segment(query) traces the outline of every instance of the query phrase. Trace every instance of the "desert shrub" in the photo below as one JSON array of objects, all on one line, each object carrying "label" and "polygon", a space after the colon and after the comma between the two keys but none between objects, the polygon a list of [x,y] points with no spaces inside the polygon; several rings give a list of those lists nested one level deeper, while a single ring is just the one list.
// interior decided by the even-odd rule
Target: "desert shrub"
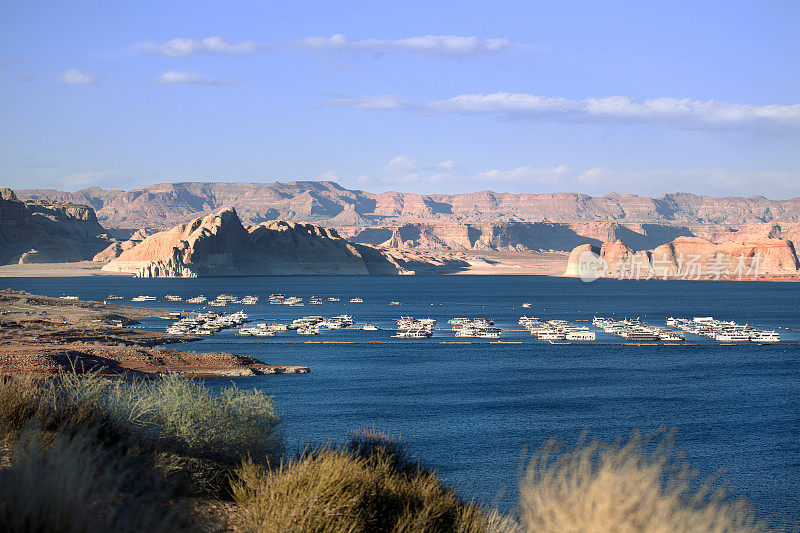
[{"label": "desert shrub", "polygon": [[661,431],[659,440],[644,438],[636,431],[626,443],[619,440],[611,444],[581,439],[577,445],[565,449],[551,440],[535,453],[519,486],[519,512],[521,524],[529,531],[546,532],[612,531],[623,532],[737,532],[766,531],[766,527],[754,519],[749,503],[743,499],[732,499],[727,485],[716,483],[714,477],[698,483],[697,474],[683,459],[682,454],[675,452],[673,434]]},{"label": "desert shrub", "polygon": [[280,429],[280,420],[276,413],[271,398],[259,390],[243,391],[233,385],[222,390],[219,395],[214,395],[202,382],[173,375],[167,375],[153,379],[125,382],[117,381],[109,382],[101,403],[114,416],[140,431],[183,445],[186,449],[203,452],[220,457],[240,459],[243,455],[250,455],[261,460],[277,461],[283,450],[283,438]]},{"label": "desert shrub", "polygon": [[406,443],[399,438],[373,428],[349,431],[349,437],[345,445],[345,449],[356,457],[367,459],[379,454],[386,457],[390,461],[392,470],[406,474],[414,474],[418,472],[431,472],[428,468],[422,465],[420,461],[410,456]]},{"label": "desert shrub", "polygon": [[0,382],[0,428],[17,435],[32,420],[46,431],[73,431],[89,428],[106,445],[123,445],[129,454],[146,456],[153,467],[171,483],[182,485],[191,492],[221,496],[228,494],[227,478],[244,456],[249,455],[257,462],[277,462],[283,450],[283,439],[278,418],[270,397],[259,391],[243,391],[232,385],[214,396],[202,382],[172,375],[131,379],[109,379],[93,374],[80,374],[72,372],[50,380],[6,379]]},{"label": "desert shrub", "polygon": [[243,463],[232,482],[234,498],[239,505],[242,529],[250,531],[357,532],[388,531],[448,531],[481,532],[499,530],[504,526],[502,517],[475,504],[462,501],[454,489],[443,484],[434,472],[412,467],[406,456],[394,457],[392,453],[405,448],[397,441],[377,432],[356,432],[354,440],[344,447],[337,449],[327,446],[307,451],[300,456],[283,462],[273,470],[247,460]]},{"label": "desert shrub", "polygon": [[[3,464],[0,470],[0,530],[12,532],[38,532],[150,531],[154,532],[181,531],[182,525],[165,506],[163,495],[141,479],[141,471],[118,449],[97,446],[97,435],[87,432],[47,434],[34,426],[22,431],[15,445],[2,448]],[[138,491],[131,492],[130,487],[140,486]]]}]

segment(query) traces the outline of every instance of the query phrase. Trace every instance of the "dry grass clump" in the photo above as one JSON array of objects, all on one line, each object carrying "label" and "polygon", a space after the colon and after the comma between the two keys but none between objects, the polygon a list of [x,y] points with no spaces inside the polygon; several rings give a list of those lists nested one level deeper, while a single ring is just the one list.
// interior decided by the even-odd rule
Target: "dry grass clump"
[{"label": "dry grass clump", "polygon": [[116,531],[176,529],[181,522],[163,514],[175,497],[230,497],[228,478],[246,455],[254,461],[265,464],[279,457],[284,446],[272,399],[260,392],[246,392],[231,386],[215,396],[201,382],[166,375],[149,379],[108,379],[93,374],[67,374],[54,379],[0,378],[0,531]]},{"label": "dry grass clump", "polygon": [[95,374],[68,373],[52,380],[4,379],[0,384],[0,427],[17,435],[32,422],[46,432],[88,429],[107,445],[122,445],[128,453],[145,456],[168,481],[185,485],[190,492],[224,496],[228,493],[227,478],[244,456],[251,456],[255,462],[276,462],[283,451],[283,437],[272,399],[261,391],[243,391],[233,386],[224,389],[216,396],[201,382],[170,375],[129,380],[104,378]]},{"label": "dry grass clump", "polygon": [[681,454],[675,452],[673,434],[660,431],[661,439],[656,442],[635,432],[627,442],[618,441],[611,444],[579,441],[577,445],[563,450],[552,439],[535,454],[519,487],[519,511],[521,522],[528,531],[545,532],[613,531],[618,532],[746,532],[766,531],[768,527],[754,518],[749,502],[743,499],[730,499],[728,490],[724,485],[715,487],[713,478],[697,484],[697,471],[691,470]]},{"label": "dry grass clump", "polygon": [[3,465],[0,469],[0,530],[11,532],[49,531],[72,532],[118,531],[123,532],[148,531],[156,533],[182,530],[183,526],[164,504],[164,496],[159,489],[141,478],[141,472],[119,450],[97,446],[97,435],[79,432],[71,435],[64,432],[49,434],[31,429],[24,431],[11,450],[8,445],[2,449]]},{"label": "dry grass clump", "polygon": [[440,531],[483,532],[500,529],[499,517],[474,504],[463,502],[452,488],[444,485],[434,473],[413,467],[404,456],[398,457],[393,454],[403,448],[398,441],[380,433],[366,431],[355,433],[353,441],[343,448],[335,449],[329,446],[308,450],[301,457],[283,462],[274,471],[248,461],[243,464],[232,483],[234,497],[241,509],[241,526],[244,530],[264,532],[301,531],[305,532]]}]

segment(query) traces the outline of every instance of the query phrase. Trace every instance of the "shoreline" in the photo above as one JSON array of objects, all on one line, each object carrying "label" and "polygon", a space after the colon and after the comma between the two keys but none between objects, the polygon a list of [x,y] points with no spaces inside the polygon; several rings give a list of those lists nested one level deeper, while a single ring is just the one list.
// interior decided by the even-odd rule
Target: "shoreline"
[{"label": "shoreline", "polygon": [[200,337],[188,335],[171,335],[163,332],[128,328],[142,319],[157,317],[166,312],[131,306],[80,300],[65,300],[18,291],[0,290],[0,375],[53,376],[65,371],[94,371],[104,374],[135,374],[176,373],[191,377],[238,377],[275,374],[302,374],[311,372],[308,367],[296,365],[271,365],[249,357],[226,352],[193,352],[160,348],[164,346],[198,341]]},{"label": "shoreline", "polygon": [[[469,263],[470,267],[464,270],[448,273],[419,273],[418,276],[544,276],[580,279],[577,275],[563,275],[566,269],[568,254],[564,252],[485,252],[442,252],[443,256],[462,260]],[[0,278],[52,278],[63,277],[67,278],[94,277],[133,277],[130,273],[112,272],[100,270],[106,263],[87,261],[69,263],[48,263],[0,265]],[[714,279],[652,278],[662,281],[731,281],[754,282],[800,282],[800,276],[788,274],[774,275],[763,275],[756,279]],[[644,279],[626,279],[623,281],[651,281]],[[196,279],[194,278],[149,278],[153,279]],[[618,279],[604,276],[598,279]],[[344,277],[349,274],[339,274]]]}]

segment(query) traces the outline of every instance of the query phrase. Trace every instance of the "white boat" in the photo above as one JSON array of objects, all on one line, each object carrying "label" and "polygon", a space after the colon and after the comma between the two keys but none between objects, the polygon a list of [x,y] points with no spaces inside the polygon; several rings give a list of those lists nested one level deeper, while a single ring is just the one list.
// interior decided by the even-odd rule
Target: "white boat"
[{"label": "white boat", "polygon": [[379,331],[380,327],[375,324],[370,323],[366,323],[362,328],[363,331]]},{"label": "white boat", "polygon": [[363,303],[363,299],[359,298],[360,297],[356,297],[349,300],[350,303]]},{"label": "white boat", "polygon": [[536,334],[537,339],[542,340],[555,341],[566,340],[566,333],[560,332],[553,330],[543,330]]},{"label": "white boat", "polygon": [[683,332],[671,331],[664,331],[659,334],[659,340],[667,342],[679,342],[685,340]]},{"label": "white boat", "polygon": [[738,331],[723,331],[715,334],[714,337],[718,342],[730,343],[735,342],[750,342],[750,336],[746,333]]},{"label": "white boat", "polygon": [[187,303],[198,304],[204,303],[207,299],[205,296],[201,295],[194,297],[186,300]]},{"label": "white boat", "polygon": [[780,334],[774,331],[758,331],[750,336],[751,341],[761,343],[776,343],[780,342]]},{"label": "white boat", "polygon": [[493,339],[500,338],[501,332],[500,328],[484,328],[472,326],[466,326],[456,331],[455,336],[463,338],[465,337],[470,338],[488,338]]},{"label": "white boat", "polygon": [[124,298],[120,296],[114,295],[109,295],[107,298],[107,300],[123,300]]},{"label": "white boat", "polygon": [[394,338],[411,339],[424,339],[429,337],[430,333],[423,328],[419,327],[412,327],[410,328],[400,328],[395,335],[393,335]]},{"label": "white boat", "polygon": [[596,336],[595,332],[591,331],[574,331],[566,333],[565,338],[566,340],[575,341],[596,341]]},{"label": "white boat", "polygon": [[316,326],[309,326],[307,327],[302,327],[297,329],[297,334],[302,335],[318,335],[319,333],[319,328]]},{"label": "white boat", "polygon": [[321,297],[317,296],[311,296],[310,300],[309,298],[309,303],[312,305],[323,305],[325,300]]},{"label": "white boat", "polygon": [[[152,296],[141,295],[134,297],[130,300],[136,302],[151,301],[155,301],[156,297]],[[78,297],[74,297],[75,300]]]},{"label": "white boat", "polygon": [[165,295],[164,298],[169,301],[182,301],[182,297],[178,295],[174,295],[168,294],[169,295]]},{"label": "white boat", "polygon": [[526,302],[522,304],[523,309],[524,308],[531,308],[532,306],[532,304],[528,302]]},{"label": "white boat", "polygon": [[353,318],[349,315],[339,315],[328,319],[323,322],[325,326],[329,329],[344,329],[354,324]]},{"label": "white boat", "polygon": [[330,297],[326,299],[328,300],[326,301],[331,302],[338,302],[341,300],[337,297]]},{"label": "white boat", "polygon": [[653,332],[640,330],[626,330],[628,331],[623,331],[621,336],[630,342],[650,342],[654,341],[659,340],[659,336]]},{"label": "white boat", "polygon": [[388,305],[393,306],[398,306],[402,304],[398,301],[390,301]]}]

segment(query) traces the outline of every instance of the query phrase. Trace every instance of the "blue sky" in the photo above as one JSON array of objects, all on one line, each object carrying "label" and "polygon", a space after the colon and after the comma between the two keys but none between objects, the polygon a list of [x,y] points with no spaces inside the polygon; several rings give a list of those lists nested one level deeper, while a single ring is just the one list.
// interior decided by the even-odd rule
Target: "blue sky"
[{"label": "blue sky", "polygon": [[88,186],[128,189],[171,181],[276,181],[331,179],[352,188],[430,193],[470,191],[624,193],[651,195],[680,191],[716,195],[762,195],[773,198],[800,197],[800,3],[795,1],[709,2],[327,2],[45,2],[5,0],[0,7],[0,184],[16,188],[48,187],[72,190]]}]

